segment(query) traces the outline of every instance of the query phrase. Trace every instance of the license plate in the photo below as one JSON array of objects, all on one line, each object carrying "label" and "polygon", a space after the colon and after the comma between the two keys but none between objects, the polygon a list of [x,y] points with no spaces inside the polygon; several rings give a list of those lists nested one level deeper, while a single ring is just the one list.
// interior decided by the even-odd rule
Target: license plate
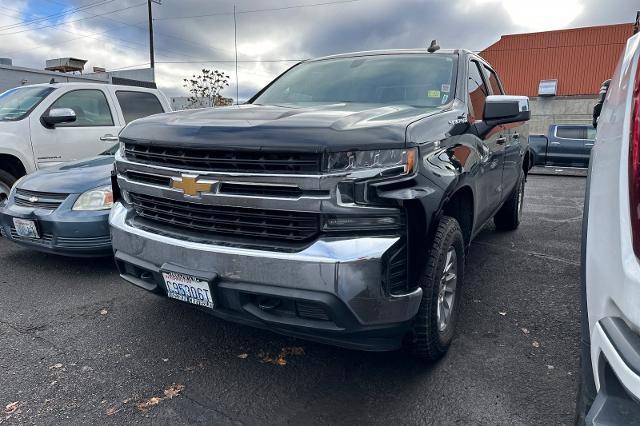
[{"label": "license plate", "polygon": [[162,271],[162,274],[166,285],[168,297],[201,306],[210,308],[214,308],[215,304],[208,282],[189,275],[179,273]]},{"label": "license plate", "polygon": [[18,236],[26,238],[31,238],[35,239],[40,238],[35,221],[16,218],[13,218],[14,227]]}]

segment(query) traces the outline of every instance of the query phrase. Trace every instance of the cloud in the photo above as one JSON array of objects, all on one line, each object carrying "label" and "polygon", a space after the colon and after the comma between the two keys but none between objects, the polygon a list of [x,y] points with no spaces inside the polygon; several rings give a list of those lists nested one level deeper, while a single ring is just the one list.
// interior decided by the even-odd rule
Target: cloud
[{"label": "cloud", "polygon": [[[419,47],[426,46],[435,37],[443,47],[464,47],[473,50],[481,50],[499,39],[501,34],[558,29],[575,26],[598,25],[632,21],[636,14],[632,2],[623,0],[456,0],[361,0],[338,4],[237,14],[240,97],[246,99],[294,62],[268,62],[273,60],[310,58],[339,52],[378,49]],[[71,56],[89,59],[88,65],[116,69],[149,63],[146,2],[139,0],[109,1],[81,12],[40,22],[36,25],[2,29],[6,26],[94,2],[87,0],[63,2],[59,0],[11,1],[11,6],[0,10],[0,56],[12,56],[16,65],[42,68],[47,58]],[[253,0],[183,1],[164,1],[162,5],[154,5],[156,58],[156,76],[159,86],[170,96],[184,95],[182,80],[204,68],[215,68],[232,76],[232,86],[223,93],[227,96],[235,96],[234,37],[233,6],[236,2],[239,11],[328,2],[311,0],[263,1]],[[191,19],[165,19],[214,13],[223,14]],[[24,29],[50,26],[60,23],[64,25],[13,34]],[[105,13],[124,8],[128,9],[110,14]]]}]

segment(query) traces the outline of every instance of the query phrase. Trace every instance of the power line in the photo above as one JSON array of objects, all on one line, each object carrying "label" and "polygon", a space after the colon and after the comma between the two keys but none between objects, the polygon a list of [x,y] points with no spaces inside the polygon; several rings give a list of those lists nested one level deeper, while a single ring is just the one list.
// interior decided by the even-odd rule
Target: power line
[{"label": "power line", "polygon": [[[303,4],[279,7],[236,11],[236,14],[246,14],[273,11],[278,11],[301,8],[315,7],[335,5],[349,3],[359,2],[364,0],[343,0],[339,1],[335,1],[310,4]],[[228,16],[234,14],[234,12],[215,12],[213,13],[189,16],[175,17],[155,18],[154,21],[189,19],[218,16]]]},{"label": "power line", "polygon": [[0,27],[0,31],[3,30],[10,29],[22,26],[27,26],[36,23],[66,16],[86,10],[95,7],[104,5],[112,2],[116,0],[103,0],[98,2],[74,8],[68,10],[64,10],[60,12],[46,16],[18,23],[7,25]]},{"label": "power line", "polygon": [[114,10],[100,14],[92,15],[88,17],[76,19],[71,21],[66,21],[59,23],[33,28],[31,28],[13,32],[0,34],[0,36],[14,35],[26,32],[38,30],[66,25],[73,23],[87,20],[127,10],[142,6],[147,4],[147,1],[134,5]]},{"label": "power line", "polygon": [[[161,32],[154,28],[154,36],[158,36],[178,40],[209,50],[214,50],[231,54],[233,54],[233,50],[213,46],[195,42],[195,41],[180,37],[165,31]],[[102,16],[101,19],[109,20],[110,21],[135,28],[146,33],[149,28],[138,25],[145,22],[129,23],[107,16]],[[49,2],[64,6],[64,3],[54,0],[45,0]],[[98,33],[94,34],[103,34],[109,31]],[[240,53],[240,55],[247,56],[249,55]],[[70,39],[69,41],[77,40],[75,39]],[[65,41],[61,43],[68,42]]]}]

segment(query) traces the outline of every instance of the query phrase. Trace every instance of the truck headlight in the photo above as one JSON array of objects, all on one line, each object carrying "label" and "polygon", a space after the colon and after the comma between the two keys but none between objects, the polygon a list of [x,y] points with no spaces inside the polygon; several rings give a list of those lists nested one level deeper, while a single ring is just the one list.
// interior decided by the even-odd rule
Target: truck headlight
[{"label": "truck headlight", "polygon": [[110,210],[113,204],[113,196],[112,187],[109,185],[87,191],[80,195],[74,204],[72,210],[82,211]]},{"label": "truck headlight", "polygon": [[372,150],[368,151],[355,151],[330,153],[328,156],[327,171],[332,172],[352,171],[372,169],[393,169],[398,168],[398,174],[411,174],[415,169],[416,166],[417,148],[411,148],[409,149]]}]

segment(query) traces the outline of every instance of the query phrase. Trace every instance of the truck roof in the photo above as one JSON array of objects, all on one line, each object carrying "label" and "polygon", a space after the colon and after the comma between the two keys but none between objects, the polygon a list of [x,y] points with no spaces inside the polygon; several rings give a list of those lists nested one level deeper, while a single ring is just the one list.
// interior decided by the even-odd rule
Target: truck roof
[{"label": "truck roof", "polygon": [[449,54],[474,54],[470,51],[465,49],[439,49],[438,51],[431,53],[427,52],[427,47],[423,48],[403,49],[396,49],[376,50],[353,52],[330,55],[322,57],[310,59],[309,61],[317,61],[330,59],[341,58],[364,56],[389,55],[402,54],[424,54],[428,55]]}]

